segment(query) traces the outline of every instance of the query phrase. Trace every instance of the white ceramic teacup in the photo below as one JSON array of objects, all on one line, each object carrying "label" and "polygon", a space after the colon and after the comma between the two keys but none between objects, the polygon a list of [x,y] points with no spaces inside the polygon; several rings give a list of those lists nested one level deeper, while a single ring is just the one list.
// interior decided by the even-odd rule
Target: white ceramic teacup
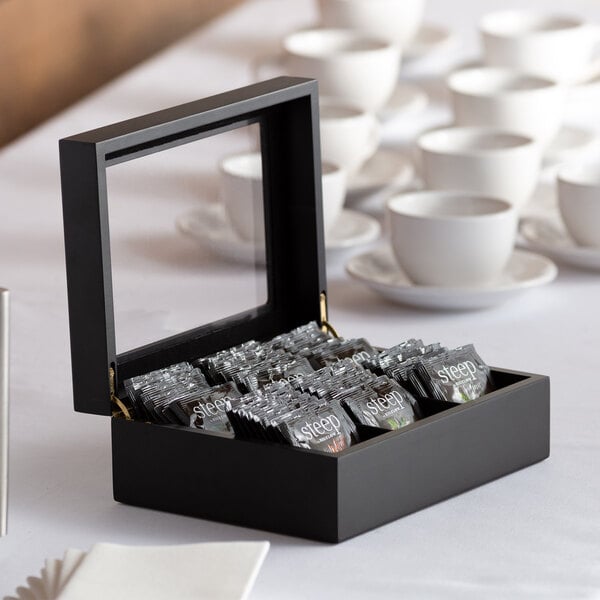
[{"label": "white ceramic teacup", "polygon": [[451,287],[484,285],[493,282],[506,266],[513,250],[517,225],[517,213],[508,201],[456,191],[423,191],[393,196],[387,204],[393,251],[400,266],[413,282],[422,285]]},{"label": "white ceramic teacup", "polygon": [[559,207],[562,218],[569,233],[578,245],[591,247],[600,248],[600,163],[593,164],[571,165],[560,170],[557,178]]},{"label": "white ceramic teacup", "polygon": [[334,98],[369,111],[376,111],[383,107],[390,98],[397,84],[401,54],[399,46],[383,38],[351,30],[317,28],[298,31],[286,36],[283,41],[283,54],[262,60],[257,65],[257,75],[261,78],[264,71],[286,73],[290,75],[317,79],[319,84],[319,92],[322,97]]},{"label": "white ceramic teacup", "polygon": [[373,114],[338,101],[329,99],[321,99],[320,104],[320,120],[321,154],[323,160],[339,165],[349,173],[355,172],[372,156],[379,146],[380,136],[380,125],[376,118]]},{"label": "white ceramic teacup", "polygon": [[318,0],[323,24],[328,27],[351,29],[386,38],[404,47],[412,41],[421,25],[425,6],[425,0]]},{"label": "white ceramic teacup", "polygon": [[550,78],[560,82],[570,84],[583,80],[597,68],[592,64],[600,38],[600,30],[596,25],[588,23],[576,17],[536,12],[528,10],[505,10],[485,15],[480,23],[480,27],[486,64],[512,68],[528,73]]},{"label": "white ceramic teacup", "polygon": [[488,126],[530,136],[544,145],[548,144],[557,133],[561,125],[568,88],[551,80],[518,72],[510,69],[494,67],[480,67],[457,70],[447,78],[447,84],[450,89],[456,125],[463,126]]},{"label": "white ceramic teacup", "polygon": [[323,221],[324,231],[326,236],[333,228],[342,210],[346,196],[347,174],[344,169],[333,163],[327,162],[322,162],[322,191]]},{"label": "white ceramic teacup", "polygon": [[226,213],[234,231],[244,240],[264,244],[265,236],[262,173],[262,159],[259,151],[228,156],[221,160],[219,167],[219,192],[221,200],[224,204]]},{"label": "white ceramic teacup", "polygon": [[[233,229],[242,240],[264,245],[265,235],[262,172],[262,160],[259,151],[228,156],[221,161],[219,168],[220,176],[219,180],[220,198],[224,204],[226,213]],[[323,218],[325,233],[333,226],[342,209],[346,192],[346,172],[335,164],[322,163],[322,190]]]},{"label": "white ceramic teacup", "polygon": [[532,194],[537,183],[541,161],[541,145],[529,137],[492,128],[478,127],[452,127],[429,131],[419,137],[418,144],[421,153],[424,182],[427,188],[442,190],[462,190],[489,197],[505,199],[519,209],[525,204]]}]

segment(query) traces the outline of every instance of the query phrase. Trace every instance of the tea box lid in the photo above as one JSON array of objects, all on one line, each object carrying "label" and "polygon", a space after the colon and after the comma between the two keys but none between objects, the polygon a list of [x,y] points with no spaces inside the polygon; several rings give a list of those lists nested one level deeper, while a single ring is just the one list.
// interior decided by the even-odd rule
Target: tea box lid
[{"label": "tea box lid", "polygon": [[[326,320],[326,281],[321,189],[321,170],[317,81],[302,78],[279,77],[274,79],[96,129],[59,140],[67,278],[74,404],[75,410],[95,414],[110,415],[123,381],[130,377],[185,360],[191,360],[251,339],[266,339],[310,321]],[[267,302],[260,306],[121,353],[116,350],[115,327],[106,168],[255,123],[260,125],[265,238]]]}]

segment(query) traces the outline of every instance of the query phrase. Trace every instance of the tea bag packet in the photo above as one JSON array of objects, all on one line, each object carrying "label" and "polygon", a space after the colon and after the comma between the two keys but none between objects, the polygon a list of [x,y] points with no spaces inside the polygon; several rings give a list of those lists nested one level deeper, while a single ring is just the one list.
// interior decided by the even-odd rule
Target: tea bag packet
[{"label": "tea bag packet", "polygon": [[170,366],[141,375],[133,377],[124,381],[124,387],[134,409],[139,409],[141,404],[140,393],[143,388],[150,385],[183,378],[193,369],[192,365],[187,362],[182,362]]},{"label": "tea bag packet", "polygon": [[231,381],[199,391],[194,391],[171,402],[171,409],[181,424],[194,428],[226,432],[232,431],[232,426],[227,415],[227,410],[231,400],[242,395]]},{"label": "tea bag packet", "polygon": [[281,428],[281,424],[287,422],[297,416],[320,408],[324,405],[307,394],[295,394],[289,402],[285,400],[264,411],[259,417],[261,420],[265,433],[270,440],[275,442],[287,444],[289,442]]},{"label": "tea bag packet", "polygon": [[178,378],[151,384],[143,387],[140,391],[140,399],[145,409],[146,413],[153,420],[157,422],[178,422],[176,418],[171,419],[166,411],[167,408],[180,397],[210,387],[200,369],[195,368],[185,374],[186,375]]},{"label": "tea bag packet", "polygon": [[396,382],[384,376],[379,376],[375,381],[359,390],[354,390],[342,399],[341,404],[348,412],[355,422],[365,425],[388,430],[396,430],[414,422],[418,417],[418,406],[413,396]]},{"label": "tea bag packet", "polygon": [[412,357],[421,355],[425,352],[425,347],[421,339],[416,339],[412,338],[383,351],[362,362],[364,366],[379,375],[383,375],[385,370],[398,364],[403,362]]},{"label": "tea bag packet", "polygon": [[489,366],[480,358],[473,345],[466,345],[420,361],[416,368],[416,374],[430,397],[450,402],[463,403],[476,399],[492,389],[491,374]]},{"label": "tea bag packet", "polygon": [[347,373],[340,377],[333,377],[330,382],[327,397],[328,401],[340,403],[342,399],[354,394],[360,394],[365,390],[370,390],[377,377],[376,375],[359,367],[355,371]]},{"label": "tea bag packet", "polygon": [[[301,447],[321,449],[332,452],[347,447],[358,438],[356,428],[341,407],[297,390],[288,381],[283,380],[270,384],[264,389],[254,391],[230,402],[230,407],[227,413],[236,435],[280,443],[285,443]],[[305,440],[297,430],[301,422],[310,424],[317,423],[314,427],[314,437]],[[320,418],[330,418],[322,425],[327,429],[329,421],[337,426],[336,430],[323,431],[320,424]]]},{"label": "tea bag packet", "polygon": [[288,333],[277,336],[267,343],[274,349],[281,349],[291,354],[306,353],[312,349],[328,343],[335,339],[330,334],[323,332],[316,322],[311,322],[293,330]]},{"label": "tea bag packet", "polygon": [[361,364],[377,354],[370,344],[363,338],[358,339],[340,340],[333,341],[325,345],[315,348],[308,358],[315,369],[319,369],[326,366],[344,359],[350,359],[357,364]]},{"label": "tea bag packet", "polygon": [[351,359],[348,358],[334,363],[311,374],[301,376],[292,381],[292,385],[298,389],[319,398],[325,398],[331,400],[335,391],[341,388],[352,387],[372,375]]},{"label": "tea bag packet", "polygon": [[209,382],[214,385],[231,380],[230,372],[241,365],[260,360],[261,360],[269,349],[256,340],[251,340],[234,347],[220,351],[207,357],[196,359],[192,365],[199,367],[206,376]]},{"label": "tea bag packet", "polygon": [[263,390],[258,390],[235,397],[229,397],[227,401],[226,412],[229,419],[236,434],[242,437],[254,437],[252,424],[250,422],[254,411],[258,410],[261,406],[271,402],[268,396]]},{"label": "tea bag packet", "polygon": [[288,356],[284,351],[274,351],[261,345],[256,351],[243,356],[233,356],[222,362],[219,368],[219,376],[225,381],[235,381],[239,384],[250,372],[264,364],[286,360]]},{"label": "tea bag packet", "polygon": [[347,415],[342,411],[335,409],[334,404],[317,409],[305,411],[298,414],[293,414],[279,426],[282,433],[292,446],[331,453],[337,453],[350,447],[352,443],[353,432],[356,428]]},{"label": "tea bag packet", "polygon": [[273,432],[269,421],[275,417],[296,410],[304,399],[301,394],[297,392],[286,382],[277,382],[277,384],[272,384],[268,390],[257,390],[244,395],[236,399],[229,399],[227,409],[227,414],[236,434],[242,437],[246,437],[269,440],[275,438],[280,441]]},{"label": "tea bag packet", "polygon": [[285,356],[277,358],[270,357],[268,361],[255,363],[247,369],[235,375],[234,379],[243,391],[250,391],[259,389],[275,381],[283,379],[290,381],[295,379],[302,375],[312,373],[313,369],[308,361],[304,358],[296,358],[286,354]]},{"label": "tea bag packet", "polygon": [[152,411],[148,411],[145,401],[148,394],[155,390],[162,389],[168,389],[178,382],[182,382],[189,378],[193,370],[192,366],[188,363],[179,363],[179,364],[152,372],[148,374],[132,378],[124,382],[124,386],[132,405],[132,414],[137,418],[144,418],[150,420],[156,417]]},{"label": "tea bag packet", "polygon": [[423,359],[433,357],[442,353],[447,352],[447,348],[443,347],[438,343],[428,345],[423,347],[423,353],[407,359],[401,363],[392,365],[384,368],[384,374],[397,382],[412,394],[421,397],[426,397],[427,393],[416,373],[416,368]]},{"label": "tea bag packet", "polygon": [[[280,406],[280,401],[269,394],[259,391],[252,392],[242,397],[242,401],[231,411],[238,416],[238,423],[246,437],[267,440],[271,439],[270,432],[267,430],[263,416],[267,412],[275,410]],[[234,424],[234,428],[237,435],[238,431]]]}]

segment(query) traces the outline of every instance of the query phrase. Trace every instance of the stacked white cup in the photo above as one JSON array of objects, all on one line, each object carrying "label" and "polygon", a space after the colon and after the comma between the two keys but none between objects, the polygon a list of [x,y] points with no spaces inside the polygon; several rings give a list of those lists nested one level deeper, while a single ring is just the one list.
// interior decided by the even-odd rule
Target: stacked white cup
[{"label": "stacked white cup", "polygon": [[[376,40],[387,53],[387,65],[380,58],[376,61],[375,56],[362,58],[359,66],[357,56],[351,71],[346,73],[329,71],[325,76],[318,77],[322,96],[373,112],[381,110],[390,98],[397,84],[403,50],[415,37],[422,23],[425,4],[425,0],[318,0],[318,6],[320,11],[322,31],[344,31],[349,37],[362,45],[369,39],[371,44]],[[345,89],[339,95],[331,84],[330,79],[333,75],[346,79],[346,85],[355,84],[366,93],[377,96],[379,101],[366,102]],[[327,146],[328,132],[322,130],[325,146]],[[284,46],[290,47],[285,39]]]},{"label": "stacked white cup", "polygon": [[[449,82],[453,95],[457,125],[425,132],[418,138],[417,145],[421,155],[423,181],[426,191],[393,197],[387,204],[393,250],[398,263],[414,283],[421,285],[448,287],[477,287],[493,285],[508,263],[514,248],[519,213],[535,189],[541,165],[543,140],[552,135],[548,130],[549,124],[558,127],[561,104],[560,91],[551,85],[501,70],[473,69],[452,74]],[[521,127],[515,127],[512,112],[515,105],[534,106],[528,94],[541,93],[551,97],[553,103],[539,119],[524,120]]]},{"label": "stacked white cup", "polygon": [[316,79],[319,83],[321,151],[323,161],[341,167],[349,177],[359,171],[378,149],[380,140],[380,126],[376,115],[389,101],[397,85],[403,48],[413,39],[421,24],[425,0],[318,0],[322,20],[319,26],[293,32],[283,37],[281,54],[260,61],[256,72],[259,77],[266,71]]},{"label": "stacked white cup", "polygon": [[[451,189],[462,183],[461,188],[470,191],[504,197],[521,210],[534,189],[543,154],[557,134],[561,126],[569,86],[583,79],[594,65],[593,53],[600,40],[600,28],[577,18],[540,13],[527,10],[506,10],[485,15],[480,24],[484,56],[484,66],[465,68],[451,73],[446,81],[451,94],[455,126],[463,128],[462,132],[426,135],[419,142],[425,164],[425,183],[437,189]],[[496,147],[509,133],[529,138],[520,144],[505,146],[502,151],[489,152],[490,148],[461,148],[467,126],[471,137],[485,137]],[[496,140],[491,141],[489,127],[497,131]],[[448,140],[449,135],[456,138],[455,148]],[[446,148],[432,148],[435,140]],[[501,177],[507,177],[513,181],[501,183]],[[473,152],[481,150],[481,155],[476,159]],[[451,172],[450,164],[461,170]]]},{"label": "stacked white cup", "polygon": [[[516,135],[511,127],[507,135],[500,118],[497,123],[468,123],[475,125],[494,125],[494,128],[458,128],[427,134],[418,141],[423,157],[425,186],[433,191],[396,196],[387,203],[392,242],[397,260],[414,282],[429,285],[477,285],[487,283],[505,267],[512,251],[516,230],[517,209],[523,205],[534,188],[541,159],[540,143],[527,135]],[[347,28],[388,39],[403,48],[413,39],[421,23],[424,5],[423,0],[318,0],[323,22],[326,26]],[[555,91],[557,98],[547,112],[560,115],[560,92]],[[329,147],[327,131],[322,124],[322,137],[325,156]],[[487,240],[487,246],[482,248],[482,240]]]},{"label": "stacked white cup", "polygon": [[456,71],[448,77],[447,83],[451,93],[456,125],[480,125],[496,127],[530,136],[541,143],[545,151],[559,131],[569,90],[572,85],[600,72],[600,62],[594,58],[594,52],[600,42],[600,28],[575,17],[560,16],[525,10],[507,10],[488,14],[479,22],[483,49],[483,66]]},{"label": "stacked white cup", "polygon": [[448,127],[427,132],[419,137],[418,144],[422,157],[423,177],[426,190],[392,197],[387,204],[392,246],[397,262],[411,280],[418,285],[446,287],[479,287],[493,285],[508,264],[514,248],[519,210],[531,195],[536,184],[541,160],[540,144],[530,137],[487,127]]},{"label": "stacked white cup", "polygon": [[546,147],[556,135],[561,125],[567,94],[567,87],[549,78],[525,73],[511,68],[486,66],[455,71],[446,79],[451,94],[455,123],[460,126],[482,126],[499,128],[514,133],[522,134],[530,137]]},{"label": "stacked white cup", "polygon": [[425,183],[435,189],[462,189],[509,200],[518,210],[522,210],[534,192],[541,169],[543,153],[560,128],[566,97],[566,87],[552,80],[506,68],[494,67],[476,67],[455,71],[446,79],[450,91],[454,116],[454,126],[441,131],[426,133],[419,140],[418,144],[422,154]]},{"label": "stacked white cup", "polygon": [[318,81],[321,107],[321,143],[323,160],[337,164],[350,175],[358,171],[375,152],[379,144],[379,124],[375,115],[389,100],[397,83],[401,58],[401,49],[395,42],[367,31],[346,28],[347,22],[341,22],[293,32],[282,39],[282,52],[277,56],[261,60],[257,70],[259,76],[267,70],[272,73],[283,73],[294,76],[314,78]]},{"label": "stacked white cup", "polygon": [[597,72],[599,64],[594,54],[600,40],[600,28],[577,17],[542,13],[529,10],[504,10],[486,15],[481,21],[480,30],[484,53],[484,60],[487,65],[508,68],[550,79],[565,84],[573,84],[581,82]]},{"label": "stacked white cup", "polygon": [[383,107],[392,95],[398,77],[401,55],[399,46],[385,38],[368,33],[336,27],[317,27],[294,32],[284,37],[281,54],[263,62],[259,70],[266,66],[270,66],[275,70],[279,70],[293,76],[317,78],[321,96],[338,100],[368,111],[376,111]]},{"label": "stacked white cup", "polygon": [[508,132],[504,130],[490,127],[448,127],[427,132],[421,135],[418,140],[422,161],[423,180],[426,188],[436,190],[459,190],[488,197],[504,199],[520,211],[532,195],[537,183],[541,161],[541,148],[539,143],[529,136]]},{"label": "stacked white cup", "polygon": [[[502,120],[497,111],[504,110],[504,125],[511,126],[514,131],[527,132],[545,145],[558,130],[566,95],[570,87],[595,77],[600,73],[600,60],[597,55],[600,44],[600,26],[573,16],[542,13],[529,10],[504,10],[486,15],[480,22],[480,31],[486,68],[480,70],[490,78],[492,73],[504,73],[521,74],[521,81],[529,81],[531,85],[505,97],[500,96],[494,101],[496,114],[492,117],[488,111],[487,120]],[[557,183],[560,214],[570,236],[579,246],[600,248],[600,181],[598,164],[571,164],[563,167],[558,174]],[[453,94],[455,114],[458,123],[472,124],[474,120],[481,120],[486,109],[483,102],[467,99],[464,88],[474,84],[475,71],[451,74],[448,82]],[[509,114],[508,101],[513,103]]]},{"label": "stacked white cup", "polygon": [[455,131],[448,129],[443,133],[426,134],[419,141],[424,163],[425,183],[437,189],[461,189],[507,199],[519,210],[523,208],[535,189],[544,153],[561,127],[568,89],[565,83],[567,64],[581,72],[584,55],[590,60],[579,37],[568,61],[554,61],[554,55],[578,33],[589,42],[592,29],[583,23],[565,18],[546,17],[526,11],[506,11],[487,15],[481,23],[485,60],[484,66],[464,68],[451,73],[446,81],[451,94]]},{"label": "stacked white cup", "polygon": [[334,27],[354,30],[389,40],[403,48],[412,42],[416,35],[422,22],[425,5],[425,0],[319,0],[319,6],[323,24],[327,27]]},{"label": "stacked white cup", "polygon": [[[321,139],[323,159],[341,165],[351,175],[359,170],[378,149],[380,139],[378,122],[375,113],[383,108],[390,99],[398,82],[402,51],[414,38],[422,23],[425,0],[318,0],[322,29],[292,35],[284,40],[284,47],[288,53],[299,52],[297,35],[304,35],[303,42],[342,34],[355,45],[349,56],[341,57],[348,63],[348,69],[340,68],[341,58],[321,57],[320,70],[306,64],[300,65],[291,60],[293,74],[315,76],[319,82],[321,97]],[[329,44],[328,51],[338,55],[339,48]],[[354,86],[361,90],[362,97],[354,90]]]}]

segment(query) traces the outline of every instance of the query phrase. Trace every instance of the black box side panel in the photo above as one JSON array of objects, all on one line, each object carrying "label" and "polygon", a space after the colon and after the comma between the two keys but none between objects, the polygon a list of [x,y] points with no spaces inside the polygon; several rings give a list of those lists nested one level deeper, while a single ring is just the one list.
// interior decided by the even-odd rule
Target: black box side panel
[{"label": "black box side panel", "polygon": [[549,454],[549,420],[550,414],[549,379],[545,377],[534,377],[499,391],[482,401],[464,405],[432,417],[431,422],[418,425],[400,435],[387,435],[363,451],[349,454],[340,459],[339,478],[340,524],[340,540],[348,538],[547,458]]},{"label": "black box side panel", "polygon": [[338,540],[336,457],[301,451],[275,444],[236,440],[208,434],[195,430],[149,424],[114,418],[112,422],[114,496],[117,501],[133,505],[329,542]]}]

